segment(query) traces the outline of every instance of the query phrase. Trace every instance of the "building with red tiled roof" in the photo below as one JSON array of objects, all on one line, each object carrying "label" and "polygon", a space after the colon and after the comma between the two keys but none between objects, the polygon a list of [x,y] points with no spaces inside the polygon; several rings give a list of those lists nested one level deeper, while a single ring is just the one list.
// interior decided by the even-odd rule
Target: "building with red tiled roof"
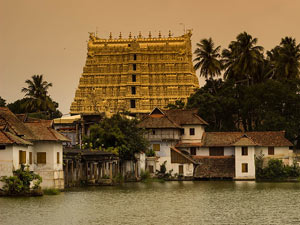
[{"label": "building with red tiled roof", "polygon": [[262,154],[266,161],[271,158],[276,158],[280,159],[286,164],[291,164],[293,160],[292,153],[289,148],[293,144],[285,138],[285,132],[281,131],[251,132],[205,132],[205,127],[207,124],[202,118],[197,115],[197,110],[184,110],[180,109],[168,110],[162,110],[156,107],[150,114],[142,119],[139,125],[142,128],[146,129],[145,137],[149,140],[151,148],[156,151],[156,160],[157,164],[155,169],[151,168],[148,170],[153,171],[166,161],[167,171],[172,170],[174,174],[176,173],[183,176],[201,178],[208,178],[213,177],[243,179],[255,179],[255,155]]},{"label": "building with red tiled roof", "polygon": [[25,115],[15,115],[7,107],[0,107],[0,176],[8,176],[12,175],[12,171],[18,169],[21,164],[28,165],[30,170],[37,172],[43,178],[42,187],[57,188],[64,189],[63,164],[62,166],[63,154],[62,142],[68,142],[69,140],[52,128],[52,121],[29,118]]}]

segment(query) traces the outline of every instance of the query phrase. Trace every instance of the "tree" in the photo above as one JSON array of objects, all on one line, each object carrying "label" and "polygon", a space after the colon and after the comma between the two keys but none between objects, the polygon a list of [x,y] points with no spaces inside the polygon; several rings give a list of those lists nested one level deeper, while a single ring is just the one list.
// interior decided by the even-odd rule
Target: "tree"
[{"label": "tree", "polygon": [[4,99],[0,96],[0,107],[5,107],[6,105],[6,100]]},{"label": "tree", "polygon": [[185,103],[181,100],[177,100],[176,99],[175,104],[173,104],[169,103],[166,107],[168,109],[183,109],[185,105]]},{"label": "tree", "polygon": [[211,38],[207,39],[204,39],[200,40],[200,42],[196,44],[197,48],[194,52],[195,55],[196,53],[196,58],[192,61],[195,61],[194,69],[196,70],[200,69],[200,76],[202,76],[206,78],[206,79],[210,78],[211,79],[215,77],[215,76],[219,76],[221,75],[222,65],[219,52],[220,50],[220,46],[214,47],[214,43]]},{"label": "tree", "polygon": [[226,69],[224,75],[225,79],[232,79],[239,83],[243,82],[247,82],[248,86],[251,84],[254,84],[257,79],[257,75],[260,74],[261,67],[264,65],[263,48],[262,46],[256,46],[257,42],[257,38],[251,38],[253,37],[245,32],[237,36],[236,41],[232,41],[227,49],[223,50],[222,55],[224,64]]},{"label": "tree", "polygon": [[286,38],[282,38],[280,45],[267,52],[268,58],[272,71],[272,78],[275,79],[279,80],[294,79],[299,78],[300,61],[300,44],[297,45],[295,39],[291,37],[284,37]]},{"label": "tree", "polygon": [[52,87],[52,83],[48,83],[48,82],[43,80],[43,75],[35,75],[31,76],[32,80],[26,80],[25,83],[29,86],[27,87],[22,88],[22,92],[26,93],[25,94],[25,97],[27,97],[27,102],[25,106],[26,110],[29,111],[36,111],[34,112],[47,111],[54,112],[55,110],[55,105],[51,98],[48,95],[48,91],[49,87]]},{"label": "tree", "polygon": [[118,155],[121,161],[126,160],[135,160],[135,153],[138,153],[147,149],[148,143],[143,136],[143,130],[139,129],[137,126],[138,121],[136,119],[132,120],[128,119],[124,117],[119,114],[115,114],[110,118],[104,118],[99,124],[95,124],[91,126],[90,131],[90,135],[85,137],[83,141],[84,143],[84,147],[94,149],[99,149],[105,151],[109,151],[114,153]]}]

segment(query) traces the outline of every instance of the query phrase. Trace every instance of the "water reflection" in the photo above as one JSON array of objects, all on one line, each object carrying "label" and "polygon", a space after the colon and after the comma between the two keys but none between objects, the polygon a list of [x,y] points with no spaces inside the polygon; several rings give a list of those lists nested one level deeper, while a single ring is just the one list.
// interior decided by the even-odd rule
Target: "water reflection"
[{"label": "water reflection", "polygon": [[134,183],[127,183],[120,186],[108,187],[99,187],[77,188],[71,189],[57,196],[46,196],[34,198],[0,198],[0,224],[300,224],[299,212],[300,202],[299,192],[300,188],[300,183],[257,183],[253,181],[198,181],[196,182]]}]

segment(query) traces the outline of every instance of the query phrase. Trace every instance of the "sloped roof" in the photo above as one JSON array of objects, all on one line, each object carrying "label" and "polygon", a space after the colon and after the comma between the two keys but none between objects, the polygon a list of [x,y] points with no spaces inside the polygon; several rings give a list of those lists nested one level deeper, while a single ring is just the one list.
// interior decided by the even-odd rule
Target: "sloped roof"
[{"label": "sloped roof", "polygon": [[150,114],[144,117],[141,121],[138,126],[140,127],[147,128],[182,128],[182,125],[207,125],[207,124],[202,118],[197,115],[197,111],[196,109],[188,110],[178,109],[166,110],[162,110],[158,108],[155,108]]},{"label": "sloped roof", "polygon": [[32,143],[21,138],[9,132],[8,132],[1,130],[0,131],[0,144],[8,145],[11,144],[29,145],[32,145]]},{"label": "sloped roof", "polygon": [[32,122],[30,123],[25,123],[25,124],[33,133],[35,137],[34,141],[35,140],[42,141],[70,141],[70,140],[61,134],[50,127],[49,127],[47,123],[43,122]]},{"label": "sloped roof", "polygon": [[[6,107],[0,107],[0,127],[7,128],[5,131],[8,136],[14,140],[14,143],[18,143],[20,142],[29,144],[31,140],[32,141],[70,141],[69,139],[58,133],[58,132],[51,128],[52,121],[50,120],[28,119],[23,116],[19,116],[19,118],[14,114]],[[25,122],[29,120],[31,122]],[[3,136],[3,141],[5,141],[4,138]]]},{"label": "sloped roof", "polygon": [[164,115],[160,117],[145,116],[140,122],[139,121],[138,127],[151,129],[152,128],[182,128],[178,124],[171,120],[165,115]]},{"label": "sloped roof", "polygon": [[[256,144],[260,146],[278,146],[276,147],[285,146],[292,146],[291,142],[284,137],[285,133],[282,131],[268,131],[264,132],[210,132],[204,132],[202,139],[203,146],[210,147],[217,147],[235,146],[233,145],[239,146],[243,143],[252,145]],[[248,140],[243,137],[247,136]]]},{"label": "sloped roof", "polygon": [[243,136],[238,139],[233,143],[230,145],[235,146],[257,146],[258,144],[256,143],[250,138],[245,135]]},{"label": "sloped roof", "polygon": [[173,109],[169,110],[166,110],[164,111],[167,116],[178,124],[183,125],[208,125],[208,123],[201,118],[201,117],[197,115],[197,109]]},{"label": "sloped roof", "polygon": [[32,132],[27,128],[23,122],[18,119],[16,115],[11,112],[7,107],[0,107],[0,125],[6,125],[12,133],[15,133],[16,135],[21,137],[25,139],[29,139],[31,140],[35,138]]}]

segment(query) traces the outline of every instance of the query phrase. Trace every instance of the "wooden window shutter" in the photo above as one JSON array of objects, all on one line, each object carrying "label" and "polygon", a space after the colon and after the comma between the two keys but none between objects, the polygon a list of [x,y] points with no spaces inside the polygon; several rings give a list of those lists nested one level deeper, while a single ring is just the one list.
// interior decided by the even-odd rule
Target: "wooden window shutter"
[{"label": "wooden window shutter", "polygon": [[246,163],[242,163],[242,171],[243,173],[247,173],[248,171],[248,164]]},{"label": "wooden window shutter", "polygon": [[179,165],[179,174],[182,175],[184,174],[183,167],[183,165]]},{"label": "wooden window shutter", "polygon": [[274,155],[274,147],[268,147],[268,155]]},{"label": "wooden window shutter", "polygon": [[60,162],[60,155],[58,151],[57,153],[57,164],[61,163]]},{"label": "wooden window shutter", "polygon": [[46,152],[37,152],[37,164],[46,164]]},{"label": "wooden window shutter", "polygon": [[153,144],[153,150],[156,151],[160,151],[160,144]]},{"label": "wooden window shutter", "polygon": [[32,164],[32,152],[29,152],[29,164]]},{"label": "wooden window shutter", "polygon": [[26,151],[24,151],[20,150],[19,153],[19,164],[26,164]]}]

